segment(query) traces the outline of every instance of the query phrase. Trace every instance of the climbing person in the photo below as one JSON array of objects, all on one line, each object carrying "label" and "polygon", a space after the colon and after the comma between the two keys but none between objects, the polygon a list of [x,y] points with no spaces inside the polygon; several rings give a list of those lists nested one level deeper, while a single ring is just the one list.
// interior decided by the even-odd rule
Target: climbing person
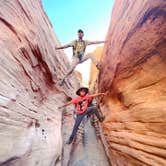
[{"label": "climbing person", "polygon": [[100,115],[97,108],[93,105],[91,105],[92,99],[97,96],[103,95],[107,95],[104,93],[100,93],[89,95],[89,89],[85,87],[81,87],[76,91],[77,97],[68,102],[59,108],[60,109],[71,104],[74,104],[76,108],[76,117],[74,126],[71,134],[67,142],[65,143],[70,144],[71,144],[77,132],[79,126],[84,117],[87,115],[95,114],[100,122],[103,122],[105,118],[105,117]]},{"label": "climbing person", "polygon": [[68,44],[60,47],[56,47],[57,51],[59,49],[64,49],[69,47],[73,47],[73,57],[71,66],[67,73],[66,73],[64,77],[59,80],[59,84],[60,86],[64,84],[65,80],[73,71],[77,65],[89,59],[93,60],[92,61],[100,71],[101,66],[95,57],[92,53],[89,53],[85,55],[84,56],[86,48],[88,45],[104,43],[106,41],[93,41],[83,40],[84,34],[83,30],[79,29],[78,32],[78,40],[75,40]]}]

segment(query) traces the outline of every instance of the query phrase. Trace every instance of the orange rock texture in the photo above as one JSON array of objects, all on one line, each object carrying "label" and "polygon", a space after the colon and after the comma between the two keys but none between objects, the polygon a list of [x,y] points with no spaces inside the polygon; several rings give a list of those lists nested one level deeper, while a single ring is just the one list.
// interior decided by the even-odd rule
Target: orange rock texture
[{"label": "orange rock texture", "polygon": [[76,77],[79,81],[81,83],[82,83],[82,79],[83,81],[82,76],[82,75],[79,71],[75,70],[74,72]]},{"label": "orange rock texture", "polygon": [[[97,82],[99,80],[97,80],[99,72],[99,71],[93,63],[91,63],[90,70],[90,77],[89,86],[92,91],[94,90],[94,86]],[[99,47],[97,47],[95,51],[93,53],[97,60],[100,61],[103,51],[103,47],[101,46]]]},{"label": "orange rock texture", "polygon": [[69,82],[68,79],[63,87],[65,89],[62,91],[54,84],[67,70],[69,63],[64,54],[63,51],[55,51],[55,46],[59,46],[59,42],[54,33],[51,25],[43,9],[39,0],[10,0],[1,0],[0,3],[0,65],[0,148],[0,166],[33,166],[37,165],[42,166],[54,166],[58,163],[60,164],[59,158],[60,160],[62,146],[61,127],[62,111],[57,108],[67,100],[67,96],[72,96],[79,85],[76,78],[72,75]]},{"label": "orange rock texture", "polygon": [[104,134],[107,142],[108,152],[110,160],[113,166],[166,166],[166,1],[162,0],[139,0],[135,1],[127,0],[116,0],[113,11],[110,25],[107,36],[108,44],[105,46],[103,55],[101,60],[103,68],[100,75],[98,85],[98,91],[107,91],[108,95],[101,100],[101,108],[106,117],[103,127]]}]

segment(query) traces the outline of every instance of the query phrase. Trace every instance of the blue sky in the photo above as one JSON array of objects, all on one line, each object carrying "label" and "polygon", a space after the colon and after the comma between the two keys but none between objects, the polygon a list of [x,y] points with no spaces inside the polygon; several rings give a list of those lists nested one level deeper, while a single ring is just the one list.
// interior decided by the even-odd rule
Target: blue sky
[{"label": "blue sky", "polygon": [[[105,40],[105,36],[106,36],[109,24],[110,23],[111,13],[113,6],[114,0],[42,0],[43,7],[47,14],[53,26],[55,32],[62,45],[70,42],[73,40],[77,39],[77,30],[81,28],[82,29],[84,30],[84,39],[87,39],[91,41],[96,40]],[[90,61],[87,61],[86,63],[79,65],[76,69],[82,72],[83,76],[86,81],[88,81],[89,77],[89,71]],[[67,48],[65,52],[71,61],[72,53],[71,48]],[[87,48],[87,52],[91,52],[98,46],[90,46],[88,47]]]}]

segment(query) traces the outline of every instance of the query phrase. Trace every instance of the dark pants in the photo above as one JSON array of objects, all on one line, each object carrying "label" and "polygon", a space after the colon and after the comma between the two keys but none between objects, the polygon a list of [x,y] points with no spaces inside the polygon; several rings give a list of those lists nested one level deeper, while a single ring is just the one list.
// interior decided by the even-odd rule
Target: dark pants
[{"label": "dark pants", "polygon": [[85,115],[95,114],[100,121],[100,117],[97,107],[93,106],[91,106],[87,108],[86,112],[85,112],[82,114],[78,114],[76,118],[72,133],[69,139],[71,142],[73,140],[77,132],[79,126]]}]

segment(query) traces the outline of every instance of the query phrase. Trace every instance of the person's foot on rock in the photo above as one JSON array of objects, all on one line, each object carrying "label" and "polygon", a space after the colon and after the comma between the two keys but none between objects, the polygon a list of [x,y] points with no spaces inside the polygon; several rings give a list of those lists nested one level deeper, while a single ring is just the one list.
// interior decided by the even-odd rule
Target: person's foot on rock
[{"label": "person's foot on rock", "polygon": [[98,120],[101,122],[103,122],[105,120],[105,116],[103,116]]}]

